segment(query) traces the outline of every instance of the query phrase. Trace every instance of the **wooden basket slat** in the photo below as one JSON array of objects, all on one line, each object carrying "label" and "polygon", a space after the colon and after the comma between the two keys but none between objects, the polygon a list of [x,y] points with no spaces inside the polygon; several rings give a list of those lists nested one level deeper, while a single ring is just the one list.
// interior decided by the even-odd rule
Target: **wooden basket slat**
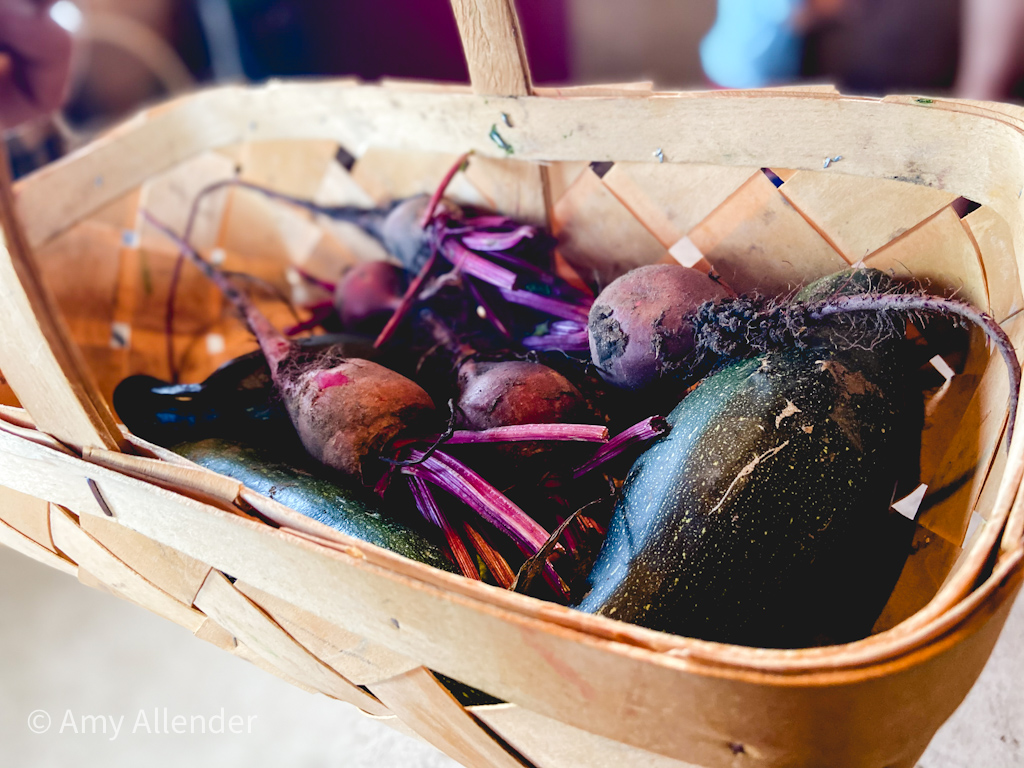
[{"label": "wooden basket slat", "polygon": [[396,653],[384,646],[371,643],[335,624],[331,624],[308,612],[297,608],[289,602],[243,582],[236,581],[234,587],[244,595],[322,662],[356,685],[368,685],[391,678],[421,666],[414,660]]},{"label": "wooden basket slat", "polygon": [[77,565],[59,554],[42,545],[12,526],[0,519],[0,543],[34,560],[71,576],[77,576]]},{"label": "wooden basket slat", "polygon": [[56,554],[56,549],[53,544],[49,524],[49,507],[47,502],[35,496],[24,494],[8,488],[0,487],[0,519],[12,528],[42,547]]},{"label": "wooden basket slat", "polygon": [[15,210],[10,181],[10,169],[5,155],[0,162],[0,222],[3,228],[3,246],[0,250],[0,281],[7,320],[0,335],[0,369],[21,402],[32,408],[36,420],[51,434],[71,445],[97,445],[116,450],[120,442],[120,435],[108,405],[101,397],[79,349],[72,340],[34,258]]},{"label": "wooden basket slat", "polygon": [[661,164],[618,162],[601,178],[603,183],[666,248],[670,248],[686,235],[760,169],[751,167],[689,166],[684,174],[679,174],[674,166]]},{"label": "wooden basket slat", "polygon": [[821,230],[848,262],[855,263],[867,257],[949,204],[957,196],[952,192],[924,186],[910,186],[903,182],[886,178],[866,179],[835,173],[805,172],[796,173],[785,181],[780,190],[784,197]]},{"label": "wooden basket slat", "polygon": [[[67,505],[86,500],[92,501],[91,514],[103,514],[91,496],[80,493],[86,474],[94,478],[110,505],[111,489],[126,502],[115,507],[115,516],[136,530],[208,563],[212,552],[237,546],[225,541],[203,554],[194,549],[211,545],[208,535],[197,541],[183,533],[190,523],[201,528],[205,513],[210,526],[220,521],[229,526],[219,531],[230,539],[232,530],[239,534],[248,530],[237,516],[222,517],[223,513],[192,500],[94,466],[82,466],[82,461],[35,446],[21,446],[22,453],[12,452],[0,434],[0,472],[0,483],[16,489],[30,490],[50,500]],[[334,533],[335,539],[352,543],[337,550],[360,561],[376,562],[390,573],[443,582],[445,590],[470,597],[485,595],[488,602],[500,604],[522,616],[533,616],[548,624],[555,623],[571,632],[582,631],[596,638],[620,639],[629,637],[632,645],[665,651],[678,650],[684,657],[697,649],[713,649],[713,653],[723,652],[720,645],[670,636],[627,625],[620,625],[546,604],[537,607],[533,601],[512,594],[497,592],[446,574],[435,574],[424,566]],[[765,651],[728,646],[730,659],[747,664],[765,664],[768,659],[778,660],[786,670],[810,670],[872,663],[914,647],[899,640],[923,631],[938,621],[935,615],[921,613],[904,623],[898,630],[843,646],[795,651]],[[321,609],[306,606],[306,610],[361,632],[344,614],[328,618]],[[994,519],[990,531],[996,538],[1006,513]],[[272,584],[267,591],[279,594]],[[332,548],[323,554],[332,558]],[[395,646],[382,638],[384,645]],[[227,566],[229,572],[240,572]]]},{"label": "wooden basket slat", "polygon": [[407,725],[419,734],[423,739],[468,768],[522,768],[522,762],[512,755],[485,730],[479,723],[438,681],[426,668],[418,667],[393,678],[375,683],[369,689]]},{"label": "wooden basket slat", "polygon": [[725,201],[688,233],[689,239],[722,276],[724,281],[737,292],[770,295],[788,295],[802,284],[847,267],[848,262],[809,220],[788,203],[782,193],[765,174],[754,174]]},{"label": "wooden basket slat", "polygon": [[194,601],[196,607],[227,630],[242,643],[269,663],[280,668],[285,674],[316,690],[353,705],[370,714],[383,715],[391,714],[371,696],[320,661],[236,589],[222,573],[212,569]]},{"label": "wooden basket slat", "polygon": [[555,204],[552,214],[552,231],[559,241],[559,251],[587,282],[606,285],[618,276],[635,267],[657,262],[666,255],[666,248],[658,240],[602,182],[592,170],[586,168]]},{"label": "wooden basket slat", "polygon": [[1021,292],[1021,278],[1009,235],[1009,227],[1005,221],[988,208],[982,207],[963,218],[962,223],[974,241],[985,265],[986,278],[993,315],[997,320],[1002,321],[1024,308],[1024,299]]},{"label": "wooden basket slat", "polygon": [[947,206],[920,224],[863,259],[865,265],[893,273],[900,278],[912,277],[921,281],[933,292],[956,296],[987,312],[990,308],[987,282],[977,249],[952,208]]},{"label": "wooden basket slat", "polygon": [[185,605],[192,605],[210,570],[209,566],[144,536],[106,517],[84,515],[79,518],[79,527],[106,550],[145,580]]},{"label": "wooden basket slat", "polygon": [[[511,704],[473,706],[469,710],[538,768],[621,768],[625,766],[642,766],[646,768],[700,768],[690,763],[684,762],[633,747],[565,724]],[[748,760],[754,756],[747,753],[737,752]]]},{"label": "wooden basket slat", "polygon": [[68,511],[54,503],[51,507],[51,529],[55,545],[63,553],[84,569],[128,599],[194,632],[199,628],[205,617],[188,604],[181,602],[149,582],[112,554],[79,527],[77,522]]},{"label": "wooden basket slat", "polygon": [[[668,162],[820,169],[826,146],[839,152],[850,146],[837,173],[908,180],[960,194],[990,207],[1010,223],[1017,248],[1022,241],[1021,205],[1016,196],[1022,182],[1020,130],[1015,125],[937,105],[905,104],[834,95],[766,91],[676,94],[644,99],[601,97],[562,100],[528,97],[515,99],[337,84],[296,83],[249,90],[233,87],[213,89],[172,103],[100,141],[76,157],[53,164],[18,185],[18,210],[31,244],[35,246],[153,176],[205,150],[252,140],[332,138],[359,155],[369,146],[400,147],[456,154],[470,148],[485,156],[503,156],[487,137],[491,126],[504,110],[529,139],[514,151],[517,159],[548,161],[608,160],[657,162],[650,154],[660,146]],[[980,167],[960,151],[967,140],[1003,161]],[[873,140],[865,146],[858,134],[871,130]],[[927,152],[908,152],[906,148],[927,147]]]}]

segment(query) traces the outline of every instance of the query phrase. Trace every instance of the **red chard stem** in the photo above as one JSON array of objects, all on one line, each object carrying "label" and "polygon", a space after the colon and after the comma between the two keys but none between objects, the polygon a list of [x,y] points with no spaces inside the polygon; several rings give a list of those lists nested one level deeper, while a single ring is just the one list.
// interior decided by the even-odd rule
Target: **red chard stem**
[{"label": "red chard stem", "polygon": [[481,578],[472,557],[463,541],[447,519],[427,485],[420,478],[410,475],[407,479],[410,490],[418,508],[427,520],[441,528],[457,565],[464,576],[473,579],[480,580]]},{"label": "red chard stem", "polygon": [[592,457],[575,469],[573,473],[574,479],[582,476],[611,460],[628,449],[641,443],[663,434],[669,430],[665,418],[658,416],[652,416],[624,430],[599,448]]}]

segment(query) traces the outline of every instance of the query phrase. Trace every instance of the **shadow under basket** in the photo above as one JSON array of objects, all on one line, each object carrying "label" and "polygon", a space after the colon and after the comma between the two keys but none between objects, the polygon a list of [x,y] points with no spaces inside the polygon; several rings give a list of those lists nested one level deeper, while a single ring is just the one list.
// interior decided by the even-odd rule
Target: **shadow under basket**
[{"label": "shadow under basket", "polygon": [[[145,112],[89,146],[18,183],[4,201],[8,249],[0,275],[7,310],[0,365],[10,387],[0,420],[0,542],[147,608],[298,686],[342,699],[403,732],[413,731],[466,766],[725,766],[910,768],[979,676],[1021,583],[1024,514],[1016,494],[1024,467],[1024,438],[1006,448],[1006,368],[978,334],[928,403],[921,461],[924,493],[912,555],[873,635],[850,644],[797,650],[754,649],[673,636],[590,615],[445,573],[332,531],[264,497],[120,431],[108,408],[113,387],[129,373],[169,374],[163,313],[177,251],[138,215],[143,207],[181,232],[194,195],[207,184],[234,176],[328,204],[369,205],[433,189],[457,154],[476,152],[449,190],[456,200],[537,222],[550,221],[564,259],[601,283],[634,266],[666,260],[716,270],[734,289],[781,293],[859,262],[920,280],[933,292],[959,296],[992,313],[1018,345],[1024,335],[1019,267],[1024,248],[1024,110],[1007,106],[909,97],[847,98],[827,89],[668,94],[627,87],[579,88],[515,97],[481,95],[457,86],[328,82],[220,88],[185,97]],[[290,292],[294,267],[329,279],[354,260],[381,257],[380,247],[351,229],[241,189],[228,187],[205,201],[193,237],[201,251]],[[223,361],[255,347],[251,337],[204,278],[189,268],[181,280],[174,343],[184,380],[198,381]],[[430,670],[490,693],[505,703],[465,705]],[[265,301],[273,320],[286,321],[279,304]]]}]

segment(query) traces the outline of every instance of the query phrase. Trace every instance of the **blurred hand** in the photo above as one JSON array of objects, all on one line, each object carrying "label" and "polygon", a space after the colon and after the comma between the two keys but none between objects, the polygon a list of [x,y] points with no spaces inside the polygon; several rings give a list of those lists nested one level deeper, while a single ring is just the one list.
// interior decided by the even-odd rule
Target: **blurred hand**
[{"label": "blurred hand", "polygon": [[955,87],[955,94],[962,98],[985,100],[1001,100],[1011,96],[1014,83],[1024,71],[1024,4],[1021,0],[965,0],[962,11],[963,17],[960,60]]},{"label": "blurred hand", "polygon": [[72,42],[70,34],[50,18],[49,9],[54,0],[0,0],[0,125],[6,128],[49,114],[61,105],[65,97],[69,76]]}]

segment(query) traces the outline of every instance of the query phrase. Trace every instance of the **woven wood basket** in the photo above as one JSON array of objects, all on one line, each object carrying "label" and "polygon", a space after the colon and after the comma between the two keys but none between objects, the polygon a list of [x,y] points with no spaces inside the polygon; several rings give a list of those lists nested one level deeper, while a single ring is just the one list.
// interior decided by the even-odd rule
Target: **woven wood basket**
[{"label": "woven wood basket", "polygon": [[[5,320],[0,333],[0,368],[21,406],[0,409],[0,543],[149,609],[298,686],[341,699],[401,731],[414,732],[467,766],[724,766],[910,768],[980,674],[1022,581],[1024,510],[1017,492],[1024,469],[1024,438],[1005,449],[1007,383],[1003,363],[976,337],[956,373],[929,403],[922,460],[925,496],[913,553],[873,636],[847,645],[791,651],[750,649],[671,636],[580,613],[444,573],[335,532],[121,431],[108,405],[112,388],[129,372],[167,376],[163,313],[175,252],[137,213],[143,207],[180,229],[196,191],[232,174],[327,203],[373,203],[432,189],[453,157],[472,148],[476,156],[450,190],[456,198],[553,226],[564,258],[604,280],[634,265],[669,259],[715,268],[736,289],[783,290],[858,261],[927,280],[933,290],[953,292],[992,312],[1018,343],[1024,334],[1019,266],[1024,250],[1024,110],[1003,105],[908,97],[848,98],[826,88],[706,93],[654,93],[642,85],[544,90],[531,87],[511,0],[453,0],[470,68],[473,89],[425,84],[290,83],[213,89],[150,109],[89,146],[11,187],[0,184],[0,210],[6,241],[0,271]],[[351,230],[231,188],[205,205],[194,240],[204,251],[287,289],[290,265],[329,277],[352,259],[380,257],[377,247]],[[175,338],[186,380],[196,380],[254,343],[204,280],[185,275]],[[509,702],[465,709],[428,670],[435,670]],[[253,509],[281,525],[275,529],[245,513]],[[339,147],[356,159],[349,170],[337,160]],[[613,164],[602,176],[591,163]]]}]

